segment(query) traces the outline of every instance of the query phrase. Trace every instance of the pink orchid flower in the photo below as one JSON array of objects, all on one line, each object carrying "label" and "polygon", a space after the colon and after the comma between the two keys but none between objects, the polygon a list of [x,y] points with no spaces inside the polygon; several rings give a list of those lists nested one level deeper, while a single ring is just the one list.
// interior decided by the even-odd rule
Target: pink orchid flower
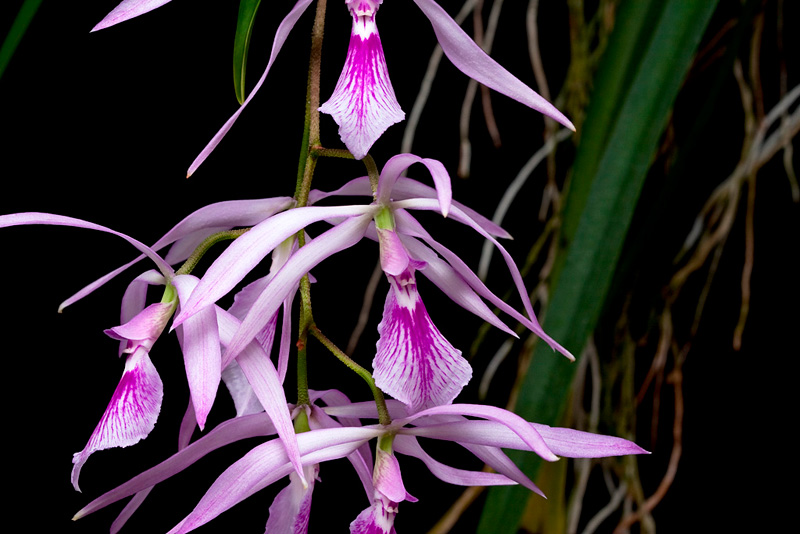
[{"label": "pink orchid flower", "polygon": [[[138,277],[129,286],[122,300],[122,325],[108,330],[106,334],[121,341],[120,354],[127,354],[125,370],[108,406],[84,450],[75,455],[72,481],[77,490],[81,468],[93,451],[129,446],[146,437],[153,429],[160,410],[163,386],[148,353],[176,308],[185,304],[199,280],[191,275],[177,275],[169,263],[184,261],[198,243],[212,233],[235,226],[251,224],[269,217],[277,210],[292,206],[292,198],[250,201],[223,202],[202,208],[183,220],[151,248],[133,238],[100,225],[74,218],[42,213],[20,213],[0,216],[0,227],[39,224],[77,227],[105,232],[123,238],[140,251],[143,255],[94,282],[63,303],[60,309],[84,297],[144,257],[150,258],[161,272],[150,271]],[[187,378],[192,398],[192,418],[202,430],[215,398],[222,370],[231,365],[232,358],[221,358],[222,347],[226,347],[241,324],[236,317],[214,306],[200,312],[176,329],[184,356]],[[302,469],[282,386],[282,380],[261,344],[253,341],[237,353],[237,363],[258,400],[267,411],[289,450],[288,454],[303,481]],[[145,307],[146,287],[151,284],[167,285],[167,298],[162,302]],[[157,250],[171,244],[171,248],[165,259],[158,255]]]},{"label": "pink orchid flower", "polygon": [[[374,143],[389,126],[404,119],[404,114],[394,94],[375,20],[376,13],[384,0],[344,0],[353,17],[350,43],[344,67],[333,94],[319,110],[332,116],[339,126],[340,138],[357,160],[363,158]],[[487,55],[434,0],[413,0],[417,6],[429,20],[444,53],[456,67],[469,77],[492,89],[552,118],[574,131],[572,123],[551,104]],[[279,25],[275,35],[266,69],[244,102],[226,122],[189,167],[187,175],[192,175],[219,143],[263,84],[276,58],[297,21],[313,0],[298,0]],[[124,0],[92,30],[98,30],[127,20],[166,4],[170,0]]]},{"label": "pink orchid flower", "polygon": [[[312,395],[326,403],[326,407],[306,407],[315,428],[297,435],[302,464],[314,473],[322,462],[348,457],[362,483],[371,505],[351,524],[351,533],[391,533],[398,502],[415,499],[405,491],[395,453],[420,459],[435,477],[450,484],[491,486],[521,484],[539,494],[543,493],[510,460],[500,448],[509,448],[534,452],[547,461],[556,461],[559,457],[588,458],[648,453],[635,444],[625,439],[530,423],[510,412],[496,407],[464,404],[434,407],[411,415],[400,402],[390,400],[387,405],[394,420],[391,424],[360,426],[360,420],[377,418],[377,410],[373,402],[351,403],[339,392],[331,391]],[[303,534],[307,531],[307,508],[310,504],[310,490],[291,480],[293,469],[280,439],[272,439],[255,447],[221,474],[191,512],[168,534],[181,534],[192,531],[263,488],[289,475],[290,485],[273,502],[270,512],[289,515],[272,520],[291,526],[289,530],[271,530],[269,521],[267,532],[287,532]],[[182,471],[207,454],[225,445],[247,438],[273,435],[276,431],[264,413],[234,418],[224,423],[165,461],[96,499],[76,514],[77,519],[150,487]],[[418,436],[454,442],[464,447],[497,472],[463,470],[439,462],[425,452],[417,440]],[[371,453],[364,446],[377,437],[379,444],[370,477]],[[278,510],[275,503],[288,505],[286,509]]]},{"label": "pink orchid flower", "polygon": [[[172,323],[177,325],[215,302],[234,288],[271,251],[286,239],[314,222],[329,221],[335,225],[294,253],[254,300],[227,350],[233,358],[264,328],[304,274],[328,257],[355,244],[366,236],[380,242],[382,267],[393,285],[385,308],[378,353],[373,363],[379,385],[386,393],[404,401],[415,410],[452,401],[471,376],[469,365],[435,328],[417,293],[412,270],[421,272],[458,304],[513,336],[513,331],[494,315],[483,299],[496,306],[537,334],[556,350],[571,358],[571,354],[546,334],[537,321],[520,273],[509,254],[494,236],[509,237],[504,230],[468,208],[452,200],[450,177],[440,162],[407,154],[392,157],[382,169],[373,203],[365,205],[323,207],[315,205],[284,211],[258,224],[234,242],[215,260]],[[526,317],[492,293],[457,255],[434,240],[408,212],[413,209],[433,210],[470,227],[497,246],[506,261],[526,313]],[[350,182],[338,190],[329,193],[313,192],[309,199],[313,202],[340,195],[372,195],[367,176]],[[424,164],[435,182],[436,189],[400,176],[413,163]]]}]

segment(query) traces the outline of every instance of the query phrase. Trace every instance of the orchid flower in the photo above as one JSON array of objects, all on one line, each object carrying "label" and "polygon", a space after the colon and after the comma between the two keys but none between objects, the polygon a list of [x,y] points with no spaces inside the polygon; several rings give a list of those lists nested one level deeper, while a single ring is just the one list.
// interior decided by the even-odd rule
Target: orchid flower
[{"label": "orchid flower", "polygon": [[[386,304],[378,351],[374,363],[378,385],[387,393],[405,402],[414,410],[451,402],[471,377],[469,365],[434,327],[416,290],[414,271],[419,270],[459,305],[513,336],[513,331],[494,315],[483,299],[498,307],[541,337],[553,348],[572,358],[569,352],[545,334],[537,321],[521,276],[511,257],[494,237],[509,237],[504,230],[461,204],[453,202],[449,176],[440,162],[403,153],[390,159],[381,171],[372,205],[320,207],[315,205],[284,211],[258,224],[230,245],[209,268],[199,285],[177,315],[173,325],[177,325],[213,303],[230,291],[276,246],[306,226],[326,219],[336,225],[295,252],[255,299],[228,349],[233,357],[264,328],[304,274],[325,259],[368,236],[380,243],[382,266],[392,285]],[[458,256],[434,240],[409,213],[410,209],[434,210],[472,228],[496,245],[505,259],[528,317],[524,316],[491,292]],[[331,193],[311,192],[311,202],[338,195],[372,195],[368,177],[362,177]],[[433,178],[436,189],[400,176],[413,163],[423,163]]]},{"label": "orchid flower", "polygon": [[[175,309],[188,299],[199,280],[190,275],[177,275],[168,262],[157,254],[154,249],[175,242],[168,258],[174,251],[178,258],[187,254],[180,245],[183,240],[192,242],[198,239],[196,234],[229,220],[231,204],[242,207],[241,203],[224,203],[200,210],[180,223],[152,248],[126,235],[100,225],[74,218],[42,213],[25,213],[0,216],[0,228],[20,225],[41,224],[77,227],[101,231],[123,238],[156,263],[160,273],[148,272],[134,280],[123,298],[122,316],[130,318],[124,325],[107,330],[107,334],[121,341],[120,354],[128,354],[123,376],[107,408],[84,450],[75,455],[72,482],[76,489],[81,468],[91,454],[98,450],[131,445],[146,437],[153,428],[160,409],[163,389],[161,381],[149,358],[149,351]],[[202,429],[215,397],[222,369],[231,364],[231,358],[221,359],[221,346],[227,345],[240,324],[234,316],[215,307],[211,307],[195,315],[178,329],[196,421]],[[278,432],[286,446],[293,465],[303,479],[299,455],[281,383],[277,371],[260,345],[251,342],[239,354],[238,363],[262,405],[273,420]],[[166,296],[160,303],[144,308],[143,284],[167,284]],[[61,308],[85,296],[139,259],[133,261],[90,285],[63,304]],[[237,215],[239,220],[253,216],[249,213]],[[264,202],[254,203],[263,208]]]},{"label": "orchid flower", "polygon": [[[395,96],[389,77],[382,46],[375,21],[375,16],[383,0],[344,0],[353,18],[350,43],[344,67],[332,97],[318,109],[332,116],[339,126],[341,140],[357,159],[363,158],[374,143],[389,126],[404,119],[404,114]],[[572,123],[551,104],[487,55],[434,0],[413,0],[429,20],[443,52],[460,71],[484,85],[554,119],[574,131]],[[188,168],[187,175],[191,175],[216,147],[263,84],[275,60],[291,31],[313,0],[297,0],[294,6],[284,18],[277,28],[266,69],[243,103],[221,128]],[[99,30],[135,17],[165,4],[170,0],[124,0],[92,30]]]},{"label": "orchid flower", "polygon": [[[160,410],[164,387],[159,376],[149,357],[150,350],[176,308],[177,300],[174,290],[168,287],[162,302],[134,311],[132,318],[123,325],[106,330],[107,335],[122,342],[120,354],[128,354],[123,375],[101,419],[83,450],[75,454],[73,460],[74,465],[71,478],[74,488],[79,491],[78,480],[82,466],[93,452],[109,448],[130,446],[145,438],[153,429]],[[70,226],[101,231],[123,238],[156,263],[161,273],[147,273],[133,282],[123,299],[122,316],[131,315],[131,295],[136,294],[129,290],[142,281],[167,285],[174,282],[175,273],[170,265],[151,248],[126,235],[96,224],[73,218],[41,213],[24,213],[0,216],[0,227],[35,224]],[[187,374],[192,388],[195,363],[214,358],[213,352],[206,352],[194,344],[197,337],[206,338],[215,336],[213,329],[208,329],[205,322],[207,314],[203,312],[182,328],[187,343],[192,346],[185,352],[187,360]],[[197,392],[204,400],[215,395],[216,385],[212,391]],[[219,341],[216,345],[217,363],[219,360]]]},{"label": "orchid flower", "polygon": [[[625,439],[529,423],[515,414],[496,407],[464,404],[435,407],[409,415],[405,407],[397,401],[388,401],[388,407],[395,420],[389,425],[359,426],[359,419],[373,419],[378,416],[374,402],[352,403],[335,400],[322,409],[315,406],[307,407],[312,430],[297,435],[303,466],[315,468],[324,461],[347,457],[354,467],[371,501],[370,505],[351,525],[352,532],[391,532],[397,502],[414,499],[405,490],[400,477],[400,465],[394,453],[416,457],[423,461],[434,476],[450,484],[463,485],[510,485],[519,483],[541,495],[540,490],[516,467],[499,448],[533,451],[549,462],[559,457],[588,458],[647,453],[643,449]],[[292,466],[279,439],[272,439],[255,447],[218,477],[191,513],[169,533],[180,534],[194,530],[261,489],[292,473]],[[154,485],[185,469],[213,450],[242,439],[274,434],[274,429],[264,414],[254,414],[225,421],[205,436],[163,462],[95,500],[76,514],[77,519]],[[495,469],[496,473],[458,469],[439,462],[425,452],[417,440],[418,436],[456,442]],[[293,501],[289,524],[303,524],[305,511],[311,495],[302,493],[299,484],[290,481],[289,488],[279,502]],[[370,457],[360,453],[364,445],[376,437],[379,442],[371,480],[365,472]],[[368,526],[377,524],[382,530],[365,530]],[[306,532],[300,529],[288,532]]]},{"label": "orchid flower", "polygon": [[360,513],[350,525],[350,534],[395,534],[394,519],[398,511],[398,504],[403,501],[417,502],[419,500],[407,492],[403,483],[399,463],[392,450],[393,434],[385,434],[378,438],[373,478],[374,496],[372,505]]},{"label": "orchid flower", "polygon": [[345,0],[353,19],[351,37],[345,65],[332,96],[326,103],[319,107],[319,111],[331,115],[339,126],[339,136],[356,159],[363,159],[373,144],[389,126],[403,120],[405,116],[397,100],[389,78],[388,70],[375,20],[378,8],[383,0]]},{"label": "orchid flower", "polygon": [[[264,411],[236,417],[221,424],[193,443],[189,444],[165,461],[96,499],[79,511],[73,519],[79,519],[128,496],[149,492],[156,484],[182,471],[207,454],[228,444],[247,438],[276,435],[276,429],[271,418]],[[304,465],[303,471],[308,482],[305,486],[296,472],[289,470],[273,480],[277,480],[288,474],[290,482],[275,498],[271,506],[266,533],[306,533],[312,493],[319,469],[319,463]],[[298,406],[288,405],[288,411],[297,416],[301,411],[305,414],[311,431],[340,428],[344,425],[360,426],[358,419],[341,416],[335,421],[317,406]],[[366,494],[371,495],[373,490],[369,466],[373,460],[368,448],[355,446],[347,456],[363,484]],[[313,402],[323,401],[326,405],[337,406],[351,404],[348,398],[338,390],[320,392],[310,391],[310,397]],[[278,454],[281,439],[268,441],[270,453]]]},{"label": "orchid flower", "polygon": [[[376,14],[383,0],[345,0],[353,19],[351,38],[345,64],[332,97],[318,109],[332,116],[338,125],[341,139],[356,159],[362,159],[374,143],[389,126],[403,120],[405,116],[397,100],[390,80],[382,46],[376,24]],[[417,5],[429,19],[443,51],[456,67],[470,77],[493,89],[537,110],[574,130],[572,123],[552,105],[508,72],[485,53],[434,0],[414,0]]]}]

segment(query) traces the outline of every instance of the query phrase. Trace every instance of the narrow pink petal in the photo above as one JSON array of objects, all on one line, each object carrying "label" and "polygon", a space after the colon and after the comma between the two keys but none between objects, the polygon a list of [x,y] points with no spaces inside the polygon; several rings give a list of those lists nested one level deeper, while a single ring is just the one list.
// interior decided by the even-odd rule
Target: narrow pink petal
[{"label": "narrow pink petal", "polygon": [[446,483],[464,486],[480,486],[513,485],[517,483],[502,474],[480,471],[470,471],[454,468],[436,461],[422,449],[415,437],[406,435],[397,435],[393,443],[393,448],[395,452],[415,457],[423,461],[432,474]]},{"label": "narrow pink petal", "polygon": [[535,423],[531,423],[542,436],[550,449],[556,454],[560,456],[575,458],[595,458],[633,454],[651,454],[631,441],[619,437],[590,433],[567,428],[559,428]]},{"label": "narrow pink petal", "polygon": [[484,52],[434,0],[413,0],[432,24],[437,39],[445,54],[456,67],[469,77],[546,115],[574,131],[575,127],[566,117],[551,104],[506,70]]},{"label": "narrow pink petal", "polygon": [[[265,199],[229,201],[212,204],[199,209],[185,218],[154,244],[151,248],[156,251],[172,243],[176,244],[164,258],[169,265],[185,260],[194,248],[193,243],[198,243],[215,231],[229,229],[238,226],[253,226],[278,212],[289,208],[295,201],[289,197],[277,197]],[[81,299],[106,283],[128,268],[142,260],[145,256],[140,256],[91,283],[61,304],[59,311]],[[197,238],[191,243],[193,235]],[[187,242],[181,242],[185,237]]]},{"label": "narrow pink petal", "polygon": [[339,135],[346,146],[356,159],[363,159],[373,144],[389,126],[403,120],[405,115],[397,101],[389,76],[385,58],[375,20],[375,14],[373,10],[369,14],[363,15],[353,12],[353,26],[346,61],[333,94],[328,101],[319,107],[319,111],[331,115],[339,126]]},{"label": "narrow pink petal", "polygon": [[[244,499],[292,472],[292,466],[280,440],[273,440],[256,447],[222,473],[205,494],[195,508],[181,523],[171,530],[168,534],[184,534],[204,524]],[[343,428],[339,429],[324,429],[298,434],[304,464],[312,464],[344,457],[351,453],[364,442],[375,437],[381,433],[380,429],[356,428]]]},{"label": "narrow pink petal", "polygon": [[[451,214],[453,219],[472,228],[497,247],[504,259],[514,282],[529,318],[522,323],[546,342],[554,350],[560,352],[569,359],[574,361],[574,356],[566,349],[544,332],[536,317],[526,288],[520,272],[511,256],[501,244],[465,213],[458,208],[454,206]],[[397,202],[392,205],[396,209],[416,209],[435,210],[437,205],[429,200],[421,199],[410,200]],[[443,255],[448,252],[442,247],[437,247],[432,239],[427,241]],[[468,280],[474,280],[467,271],[471,272],[468,268],[460,272]],[[472,284],[472,287],[480,293],[482,284]],[[454,267],[463,262],[453,262]],[[489,300],[488,293],[481,294]],[[514,315],[504,307],[505,312]]]},{"label": "narrow pink petal", "polygon": [[236,416],[239,417],[264,411],[264,409],[242,371],[239,365],[233,359],[222,372],[221,377],[232,397],[236,411]]},{"label": "narrow pink petal", "polygon": [[[391,188],[390,197],[394,201],[414,198],[439,198],[440,196],[437,190],[415,180],[400,176]],[[309,197],[309,204],[313,205],[323,199],[333,196],[374,196],[367,176],[352,179],[339,189],[329,192],[325,192],[318,190],[311,190]],[[496,237],[510,239],[511,235],[504,229],[494,222],[455,200],[451,200],[451,204],[459,208],[489,233]]]},{"label": "narrow pink petal", "polygon": [[112,524],[110,528],[110,534],[115,534],[120,531],[127,521],[140,506],[149,494],[153,487],[152,486],[135,494],[132,499],[128,502]]},{"label": "narrow pink petal", "polygon": [[376,201],[381,204],[388,204],[393,197],[393,190],[401,175],[406,169],[415,163],[421,163],[425,165],[433,178],[441,213],[446,217],[449,212],[452,201],[452,187],[450,177],[442,163],[436,160],[427,158],[420,158],[412,154],[399,154],[387,161],[381,172],[376,193]]},{"label": "narrow pink petal", "polygon": [[[580,431],[567,428],[557,428],[535,423],[528,423],[542,438],[549,449],[556,455],[574,458],[595,458],[633,454],[647,454],[648,452],[629,440],[617,437]],[[468,420],[461,417],[454,421],[433,425],[427,425],[403,429],[404,434],[496,447],[523,450],[531,449],[512,428],[500,422],[483,420]]]},{"label": "narrow pink petal", "polygon": [[163,275],[168,278],[172,276],[173,270],[154,250],[135,239],[121,233],[100,225],[79,219],[46,213],[28,212],[0,216],[0,228],[36,224],[77,227],[105,232],[124,239],[152,260],[156,264]]},{"label": "narrow pink petal", "polygon": [[[302,468],[300,464],[300,455],[283,388],[274,366],[268,356],[257,343],[249,343],[238,355],[237,362],[259,400],[272,421],[280,438],[285,445],[288,456],[296,471],[302,476]],[[217,322],[219,326],[220,340],[223,345],[229,346],[235,331],[240,328],[240,321],[217,306],[213,306],[217,313]],[[222,362],[222,367],[227,367],[230,361],[229,350]]]},{"label": "narrow pink petal", "polygon": [[228,120],[203,150],[196,158],[190,166],[187,172],[187,177],[192,175],[225,136],[244,109],[263,84],[271,67],[287,38],[297,21],[307,8],[311,4],[312,0],[298,0],[292,9],[279,25],[274,38],[272,48],[266,69],[253,89],[239,108]]},{"label": "narrow pink petal", "polygon": [[517,466],[500,448],[484,446],[472,444],[460,443],[460,444],[487,465],[491,467],[496,471],[546,499],[544,492],[529,479]]},{"label": "narrow pink petal", "polygon": [[[181,346],[184,358],[187,379],[194,407],[198,426],[203,430],[208,415],[213,405],[221,377],[221,349],[215,309],[209,306],[184,322],[181,327],[183,331]],[[179,275],[172,280],[181,301],[188,300],[199,279],[190,275]]]},{"label": "narrow pink petal", "polygon": [[90,31],[94,32],[106,28],[141,15],[157,8],[169,2],[171,0],[124,0],[115,8]]},{"label": "narrow pink petal", "polygon": [[305,488],[296,473],[290,473],[289,477],[290,481],[288,485],[278,493],[269,509],[269,516],[266,526],[265,534],[307,534],[308,528],[313,488],[319,472],[319,464],[304,466],[305,477],[309,485]]},{"label": "narrow pink petal", "polygon": [[296,291],[296,289],[284,300],[283,307],[281,338],[279,348],[278,363],[277,370],[281,383],[284,383],[288,367],[292,342],[292,305]]},{"label": "narrow pink petal", "polygon": [[138,475],[127,482],[99,497],[80,510],[72,519],[77,520],[122,499],[135,494],[169,478],[190,466],[210,452],[234,442],[244,439],[275,434],[275,430],[267,414],[263,413],[234,418],[221,423],[207,434],[184,448],[156,466]]},{"label": "narrow pink petal", "polygon": [[417,291],[413,274],[399,278],[389,277],[392,286],[387,295],[382,320],[378,327],[380,335],[373,364],[376,385],[385,392],[408,405],[411,412],[434,406],[451,403],[472,376],[471,368],[460,352],[448,342],[432,322]]},{"label": "narrow pink petal", "polygon": [[[187,303],[182,303],[182,309],[173,322],[173,328],[201,309],[212,304],[231,290],[274,249],[280,245],[285,239],[314,222],[337,216],[347,217],[374,212],[375,206],[352,206],[320,207],[314,206],[294,209],[277,214],[257,225],[236,240],[211,264]],[[259,326],[259,330],[266,323],[265,319]],[[283,287],[287,293],[292,286]]]},{"label": "narrow pink petal", "polygon": [[488,307],[450,264],[439,258],[435,252],[413,238],[404,237],[403,242],[409,252],[415,259],[426,262],[426,267],[419,272],[430,280],[452,300],[463,308],[510,335],[514,337],[518,337],[516,333],[503,323]]},{"label": "narrow pink petal", "polygon": [[[410,415],[404,419],[393,422],[399,425],[405,425],[425,416],[446,415],[463,415],[483,418],[498,422],[511,430],[525,443],[526,449],[534,452],[547,461],[555,461],[559,458],[550,450],[542,437],[531,424],[513,412],[492,406],[469,404],[459,404],[455,405],[444,405],[432,407]],[[467,432],[462,432],[456,441],[460,443],[471,443],[470,436]],[[415,433],[417,429],[408,429],[402,428],[398,433]],[[441,435],[440,439],[451,439]],[[427,431],[434,427],[425,427]],[[477,444],[484,444],[479,440]]]},{"label": "narrow pink petal", "polygon": [[145,349],[141,347],[126,359],[124,372],[101,419],[83,450],[74,454],[71,480],[74,487],[79,491],[78,481],[81,469],[90,455],[96,451],[116,447],[126,447],[134,444],[146,437],[153,429],[160,410],[163,394],[162,382]]},{"label": "narrow pink petal", "polygon": [[[366,210],[366,214],[356,217],[352,217],[325,232],[297,251],[277,273],[251,308],[231,342],[227,350],[226,357],[235,357],[255,336],[265,323],[272,317],[286,297],[292,292],[302,276],[328,257],[355,244],[361,240],[372,218],[371,210]],[[356,207],[346,207],[351,210]]]},{"label": "narrow pink petal", "polygon": [[[228,310],[231,314],[241,321],[247,314],[255,301],[262,292],[274,274],[270,274],[255,281],[247,285],[234,296],[234,303]],[[275,335],[277,327],[277,311],[255,337],[267,354],[271,354]]]}]

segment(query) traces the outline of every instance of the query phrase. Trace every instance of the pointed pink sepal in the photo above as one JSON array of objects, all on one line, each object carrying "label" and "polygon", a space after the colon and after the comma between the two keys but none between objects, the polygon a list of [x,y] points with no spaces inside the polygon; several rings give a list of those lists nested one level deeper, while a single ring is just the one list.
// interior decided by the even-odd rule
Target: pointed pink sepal
[{"label": "pointed pink sepal", "polygon": [[380,335],[373,364],[376,385],[386,393],[408,405],[412,413],[427,408],[451,403],[469,381],[472,375],[471,367],[458,350],[449,343],[432,322],[418,293],[413,273],[410,269],[398,277],[388,276],[392,286],[387,296],[382,320],[378,327]]},{"label": "pointed pink sepal", "polygon": [[152,431],[160,411],[163,394],[163,384],[144,347],[140,346],[127,358],[123,375],[100,421],[91,436],[85,448],[73,456],[72,485],[79,491],[78,480],[82,466],[93,452],[114,447],[124,447],[132,445],[144,438]]},{"label": "pointed pink sepal", "polygon": [[354,11],[352,32],[346,62],[331,98],[319,108],[320,112],[330,114],[339,126],[339,133],[342,140],[354,157],[359,160],[365,157],[371,147],[389,126],[403,120],[405,115],[397,101],[389,76],[381,42],[375,22],[374,11],[368,15],[361,15]]},{"label": "pointed pink sepal", "polygon": [[115,25],[143,14],[162,6],[171,0],[124,0],[115,8],[100,22],[91,30],[93,32]]}]

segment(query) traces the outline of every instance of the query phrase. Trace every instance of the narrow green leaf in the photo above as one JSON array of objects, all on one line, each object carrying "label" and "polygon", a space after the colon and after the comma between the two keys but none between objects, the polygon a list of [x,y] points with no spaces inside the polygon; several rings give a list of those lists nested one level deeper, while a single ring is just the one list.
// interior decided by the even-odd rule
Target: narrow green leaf
[{"label": "narrow green leaf", "polygon": [[43,0],[24,0],[24,1],[7,35],[0,46],[0,78],[2,78],[3,73],[40,5]]},{"label": "narrow green leaf", "polygon": [[[598,320],[647,171],[669,113],[717,1],[676,0],[660,1],[625,0],[620,7],[615,28],[600,66],[573,170],[563,226],[567,248],[559,265],[544,326],[547,332],[578,356]],[[516,411],[526,419],[555,426],[562,417],[576,366],[555,355],[545,344],[539,343],[519,393]],[[504,486],[490,489],[478,530],[480,534],[515,534],[529,492],[520,486]],[[530,476],[534,476],[539,464],[536,455],[514,451],[510,456]]]},{"label": "narrow green leaf", "polygon": [[256,14],[261,0],[240,0],[238,17],[234,43],[233,65],[234,85],[236,96],[240,104],[243,103],[246,97],[245,90],[245,79],[247,59],[251,36]]}]

